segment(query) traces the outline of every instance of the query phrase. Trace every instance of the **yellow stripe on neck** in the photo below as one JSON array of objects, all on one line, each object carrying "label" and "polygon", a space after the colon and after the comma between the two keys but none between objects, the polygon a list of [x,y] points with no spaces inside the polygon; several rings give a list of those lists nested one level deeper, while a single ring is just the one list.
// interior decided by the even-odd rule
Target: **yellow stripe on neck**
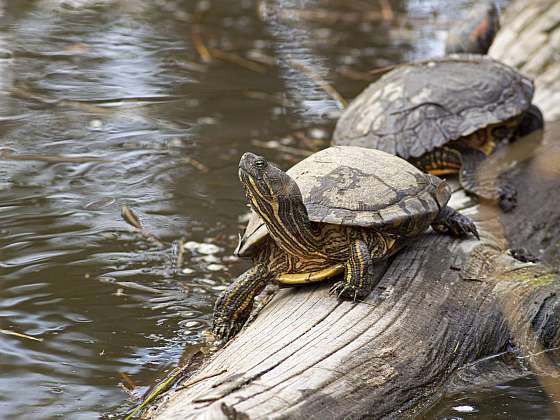
[{"label": "yellow stripe on neck", "polygon": [[460,167],[458,165],[457,168],[436,169],[428,169],[427,172],[433,175],[438,176],[453,174],[455,174],[459,172]]},{"label": "yellow stripe on neck", "polygon": [[317,282],[331,277],[342,272],[344,269],[344,263],[340,263],[324,269],[317,271],[305,273],[285,274],[281,274],[277,279],[279,283],[284,284],[303,284]]}]

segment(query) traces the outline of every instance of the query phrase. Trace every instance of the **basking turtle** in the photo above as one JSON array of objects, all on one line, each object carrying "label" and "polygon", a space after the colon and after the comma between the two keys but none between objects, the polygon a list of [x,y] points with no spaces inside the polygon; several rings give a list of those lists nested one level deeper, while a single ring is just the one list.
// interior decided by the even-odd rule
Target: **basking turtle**
[{"label": "basking turtle", "polygon": [[431,225],[438,232],[461,236],[470,233],[478,237],[475,225],[467,218],[446,205],[451,192],[445,181],[421,171],[402,159],[380,151],[355,147],[332,147],[316,153],[297,164],[285,173],[258,155],[244,153],[239,165],[239,175],[247,200],[254,212],[238,249],[239,254],[253,257],[253,267],[238,277],[218,299],[214,311],[213,332],[219,337],[231,337],[241,328],[251,311],[254,298],[270,281],[275,280],[282,284],[304,284],[319,281],[344,272],[344,279],[332,285],[331,292],[340,298],[357,300],[365,298],[373,288],[372,265],[379,260],[392,255]]},{"label": "basking turtle", "polygon": [[506,65],[483,55],[458,54],[432,60],[403,65],[391,71],[372,84],[357,97],[343,113],[337,123],[333,138],[333,145],[352,145],[378,149],[405,158],[419,168],[435,175],[460,173],[460,182],[466,191],[474,194],[481,198],[497,201],[506,212],[516,205],[516,191],[512,186],[498,185],[495,178],[482,177],[478,169],[483,160],[492,153],[500,142],[513,139],[517,135],[524,135],[543,126],[542,115],[537,107],[531,104],[534,90],[532,81]]},{"label": "basking turtle", "polygon": [[464,21],[455,26],[449,31],[446,43],[445,50],[445,54],[460,53],[486,54],[490,47],[500,27],[499,16],[498,10],[494,2],[482,2],[472,9]]}]

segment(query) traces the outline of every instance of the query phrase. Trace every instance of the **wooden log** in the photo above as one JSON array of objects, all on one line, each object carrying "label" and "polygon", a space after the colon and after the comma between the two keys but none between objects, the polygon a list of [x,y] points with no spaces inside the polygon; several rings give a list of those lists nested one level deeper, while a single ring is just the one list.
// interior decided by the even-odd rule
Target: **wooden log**
[{"label": "wooden log", "polygon": [[556,0],[533,0],[529,2],[521,0],[516,0],[508,9],[503,17],[503,21],[507,22],[500,31],[488,53],[493,57],[517,68],[523,73],[535,79],[536,92],[534,101],[543,111],[546,120],[556,120],[560,118],[560,61],[557,57],[560,53],[560,3]]},{"label": "wooden log", "polygon": [[[281,290],[247,328],[214,355],[189,381],[192,385],[167,395],[150,414],[156,419],[232,419],[285,418],[331,419],[344,418],[399,418],[418,415],[448,392],[461,389],[474,383],[498,381],[522,375],[529,366],[538,374],[550,394],[560,395],[547,378],[556,372],[552,350],[560,345],[560,275],[546,264],[523,263],[509,256],[506,248],[524,246],[551,262],[560,262],[560,193],[560,138],[552,134],[545,138],[532,159],[517,164],[507,175],[519,190],[519,207],[509,215],[492,208],[475,205],[459,191],[453,196],[453,203],[476,221],[483,240],[459,240],[428,233],[378,269],[379,283],[370,297],[362,303],[340,302],[328,295],[329,284]],[[543,102],[539,104],[548,120],[557,114],[552,104],[557,93],[555,81],[537,84]],[[535,137],[517,142],[497,159],[522,161],[527,151],[535,151]],[[539,10],[528,17],[521,29],[542,18]],[[515,36],[522,42],[523,29]],[[560,133],[560,125],[548,133]],[[511,8],[527,3],[519,0]],[[548,66],[537,75],[547,74]]]},{"label": "wooden log", "polygon": [[[549,183],[532,185],[529,200],[522,200],[520,206],[510,218],[516,222],[511,225],[502,225],[502,215],[489,209],[483,212],[472,206],[466,212],[476,219],[486,247],[474,240],[460,241],[429,233],[402,252],[379,272],[380,281],[373,296],[363,303],[339,302],[328,295],[328,285],[282,290],[246,329],[217,354],[195,377],[204,377],[223,372],[177,393],[159,408],[156,418],[239,418],[247,418],[283,417],[288,418],[399,417],[405,414],[418,414],[442,397],[447,385],[457,386],[456,377],[479,360],[504,352],[513,345],[525,356],[559,345],[560,277],[553,271],[540,264],[521,263],[501,252],[490,264],[498,270],[487,275],[476,267],[484,264],[486,251],[505,246],[506,239],[499,233],[512,231],[522,239],[544,222],[533,217],[532,200],[551,210],[560,208],[560,198],[556,193],[560,187],[560,177]],[[515,179],[534,177],[538,167],[527,164],[517,172]],[[546,370],[545,361],[527,356],[527,361]],[[560,224],[556,224],[549,233],[550,237],[560,238]],[[538,238],[531,245],[548,249],[547,242]],[[473,272],[479,277],[469,281],[463,278]],[[514,364],[508,367],[508,374],[519,368]],[[547,147],[543,154],[552,152]]]}]

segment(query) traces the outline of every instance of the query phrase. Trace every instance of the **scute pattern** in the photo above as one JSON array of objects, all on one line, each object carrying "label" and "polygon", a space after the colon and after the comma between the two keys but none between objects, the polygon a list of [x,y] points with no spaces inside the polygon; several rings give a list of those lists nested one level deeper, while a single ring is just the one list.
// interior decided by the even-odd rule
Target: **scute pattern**
[{"label": "scute pattern", "polygon": [[377,149],[406,158],[418,157],[453,140],[472,133],[486,126],[504,121],[519,115],[529,108],[534,90],[532,81],[508,66],[485,56],[462,54],[456,54],[427,62],[405,65],[389,72],[359,95],[344,112],[338,122],[334,135],[333,144],[359,146]]},{"label": "scute pattern", "polygon": [[[326,149],[316,153],[297,164],[287,171],[299,186],[311,221],[325,223],[369,227],[406,236],[416,236],[421,226],[423,230],[447,202],[451,193],[447,184],[438,178],[422,172],[404,160],[378,150],[346,146]],[[248,255],[247,250],[268,235],[265,225],[253,211],[250,220],[236,252],[240,255]]]}]

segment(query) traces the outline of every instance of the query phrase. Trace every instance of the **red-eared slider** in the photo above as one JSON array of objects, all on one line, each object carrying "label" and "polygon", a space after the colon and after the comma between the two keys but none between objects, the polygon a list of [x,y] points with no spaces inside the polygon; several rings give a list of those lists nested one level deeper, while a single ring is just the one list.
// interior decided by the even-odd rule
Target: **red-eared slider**
[{"label": "red-eared slider", "polygon": [[254,212],[250,224],[253,228],[245,233],[240,246],[244,253],[253,255],[253,267],[237,278],[217,300],[214,313],[213,332],[220,337],[229,337],[235,334],[245,322],[251,310],[254,298],[272,280],[287,284],[304,284],[322,280],[343,272],[345,277],[330,289],[340,298],[357,300],[365,298],[373,288],[372,265],[379,260],[392,255],[431,225],[438,232],[461,236],[471,233],[478,237],[475,225],[466,217],[446,206],[451,193],[448,185],[439,178],[422,172],[404,160],[380,151],[355,147],[332,147],[316,153],[284,172],[261,157],[250,153],[243,154],[239,166],[239,176],[248,202]]},{"label": "red-eared slider", "polygon": [[498,7],[492,2],[484,2],[474,7],[464,21],[455,26],[449,31],[445,49],[446,54],[461,53],[486,54],[490,47],[500,27]]},{"label": "red-eared slider", "polygon": [[460,54],[424,62],[405,64],[391,71],[372,84],[357,97],[343,113],[336,126],[333,138],[333,145],[352,145],[378,149],[405,158],[419,168],[435,175],[443,175],[459,172],[461,183],[465,190],[482,198],[497,201],[504,210],[509,210],[515,206],[516,191],[512,186],[498,185],[495,179],[483,179],[478,172],[478,168],[483,159],[492,153],[498,143],[543,127],[542,115],[536,106],[531,105],[534,90],[532,81],[510,67],[487,56]]}]

